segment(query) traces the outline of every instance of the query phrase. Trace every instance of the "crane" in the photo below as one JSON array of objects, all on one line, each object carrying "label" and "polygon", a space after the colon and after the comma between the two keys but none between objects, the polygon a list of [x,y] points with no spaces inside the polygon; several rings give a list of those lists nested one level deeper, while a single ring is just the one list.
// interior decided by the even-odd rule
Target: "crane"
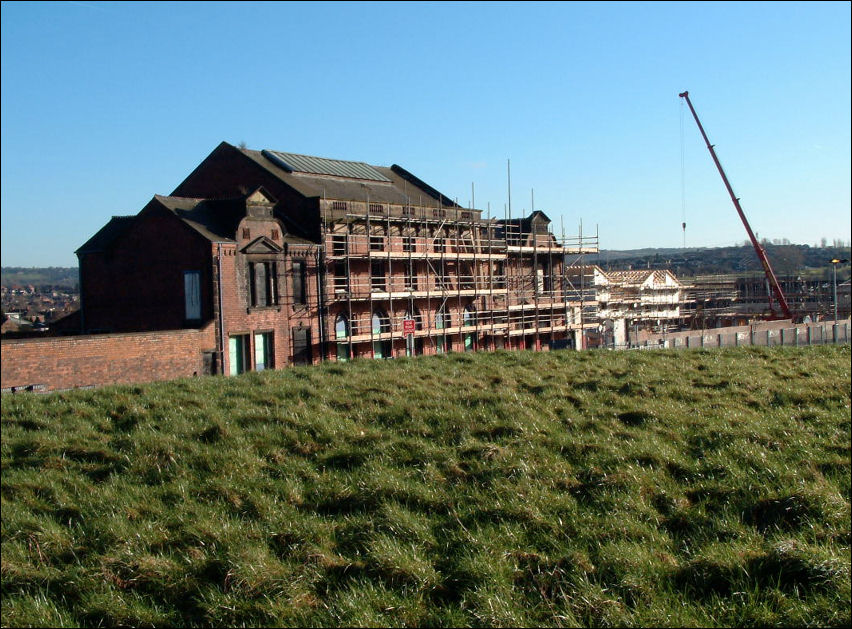
[{"label": "crane", "polygon": [[745,227],[752,244],[762,265],[770,288],[769,297],[769,307],[774,316],[775,311],[772,305],[772,295],[774,295],[781,308],[784,317],[792,319],[792,314],[782,290],[770,264],[765,250],[757,240],[751,228],[741,207],[739,198],[737,198],[731,186],[711,143],[708,138],[689,98],[688,90],[678,95],[685,100],[695,120],[703,138],[738,213]]}]

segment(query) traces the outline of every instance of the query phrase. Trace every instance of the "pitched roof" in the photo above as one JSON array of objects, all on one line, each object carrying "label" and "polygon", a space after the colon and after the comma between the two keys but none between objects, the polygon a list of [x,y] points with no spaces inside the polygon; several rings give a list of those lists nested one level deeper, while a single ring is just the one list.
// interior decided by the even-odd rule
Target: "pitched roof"
[{"label": "pitched roof", "polygon": [[259,151],[233,147],[305,197],[327,198],[337,200],[368,201],[376,203],[410,204],[427,206],[439,204],[444,207],[460,207],[451,199],[427,184],[405,169],[395,164],[390,167],[371,165],[365,163],[325,158],[266,150]]},{"label": "pitched roof", "polygon": [[612,281],[624,284],[641,284],[646,283],[649,279],[653,280],[654,285],[665,284],[667,276],[671,277],[677,285],[681,285],[678,279],[667,270],[655,269],[657,270],[644,269],[646,270],[614,271],[605,271],[604,274]]},{"label": "pitched roof", "polygon": [[245,215],[245,205],[240,206],[235,200],[208,200],[192,198],[155,195],[154,199],[161,205],[172,212],[185,223],[209,241],[214,242],[234,242],[234,238],[239,222]]},{"label": "pitched roof", "polygon": [[102,251],[109,247],[114,241],[129,230],[137,216],[113,216],[107,224],[105,225],[80,247],[75,252],[77,255],[87,253]]},{"label": "pitched roof", "polygon": [[[217,200],[155,195],[155,199],[164,207],[172,212],[185,223],[211,242],[234,242],[239,223],[246,215],[246,199],[257,192],[259,188],[244,196],[234,199]],[[286,217],[276,216],[284,225],[283,242],[294,244],[312,244],[312,242],[300,236]]]}]

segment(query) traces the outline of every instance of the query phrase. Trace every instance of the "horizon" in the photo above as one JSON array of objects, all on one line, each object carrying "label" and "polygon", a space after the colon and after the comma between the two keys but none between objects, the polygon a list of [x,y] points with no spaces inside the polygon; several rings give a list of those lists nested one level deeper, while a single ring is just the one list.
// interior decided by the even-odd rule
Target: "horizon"
[{"label": "horizon", "polygon": [[680,93],[687,90],[754,231],[771,242],[794,234],[804,243],[851,239],[850,3],[708,3],[246,3],[2,2],[2,107],[0,111],[2,191],[2,267],[76,266],[74,251],[116,215],[136,215],[155,194],[169,194],[222,140],[237,145],[381,165],[399,164],[459,204],[498,217],[545,211],[556,235],[598,232],[602,250],[623,251],[651,248],[713,248],[738,246],[747,236]]},{"label": "horizon", "polygon": [[[741,248],[754,249],[749,241],[744,243],[714,247],[645,247],[633,249],[601,249],[595,254],[584,254],[592,257],[610,253],[627,253],[659,250],[660,251],[674,252],[681,251],[687,252],[692,251],[700,251],[716,249],[724,249]],[[852,249],[852,242],[844,241],[839,244],[826,242],[825,244],[817,243],[813,244],[788,242],[784,243],[763,243],[775,247],[805,247],[821,249]],[[45,265],[11,265],[1,264],[0,269],[69,269],[78,268],[77,263],[69,266]]]}]

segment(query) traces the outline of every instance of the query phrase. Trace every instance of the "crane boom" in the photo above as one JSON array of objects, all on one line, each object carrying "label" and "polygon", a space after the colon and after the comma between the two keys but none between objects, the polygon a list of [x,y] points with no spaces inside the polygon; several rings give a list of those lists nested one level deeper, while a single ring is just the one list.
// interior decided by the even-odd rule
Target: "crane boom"
[{"label": "crane boom", "polygon": [[679,97],[684,98],[696,122],[707,147],[722,178],[728,192],[747,232],[753,246],[763,267],[770,289],[769,301],[770,309],[774,311],[771,298],[773,293],[781,308],[785,317],[792,319],[792,314],[782,290],[770,264],[764,248],[758,242],[751,228],[741,207],[740,203],[733,190],[712,145],[709,140],[689,98],[688,91],[680,92]]}]

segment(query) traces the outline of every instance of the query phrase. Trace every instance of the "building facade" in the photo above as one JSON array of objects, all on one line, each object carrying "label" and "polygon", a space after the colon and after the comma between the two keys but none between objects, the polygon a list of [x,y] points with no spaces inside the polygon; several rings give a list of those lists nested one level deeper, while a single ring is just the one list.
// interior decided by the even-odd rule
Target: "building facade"
[{"label": "building facade", "polygon": [[549,218],[540,211],[519,219],[494,219],[473,208],[463,208],[405,169],[271,151],[254,151],[222,143],[168,196],[155,196],[137,216],[115,217],[79,249],[82,331],[111,333],[210,327],[214,332],[199,349],[204,372],[236,374],[246,371],[361,357],[377,358],[506,348],[543,349],[581,346],[583,329],[597,324],[583,317],[589,298],[576,284],[569,257],[597,252],[597,237],[558,239],[551,231]]},{"label": "building facade", "polygon": [[605,271],[596,265],[586,268],[586,275],[594,289],[594,300],[597,310],[594,317],[598,326],[589,335],[591,346],[622,347],[635,344],[640,331],[653,331],[660,332],[678,329],[683,322],[683,307],[689,299],[684,286],[670,270],[653,270]]}]

